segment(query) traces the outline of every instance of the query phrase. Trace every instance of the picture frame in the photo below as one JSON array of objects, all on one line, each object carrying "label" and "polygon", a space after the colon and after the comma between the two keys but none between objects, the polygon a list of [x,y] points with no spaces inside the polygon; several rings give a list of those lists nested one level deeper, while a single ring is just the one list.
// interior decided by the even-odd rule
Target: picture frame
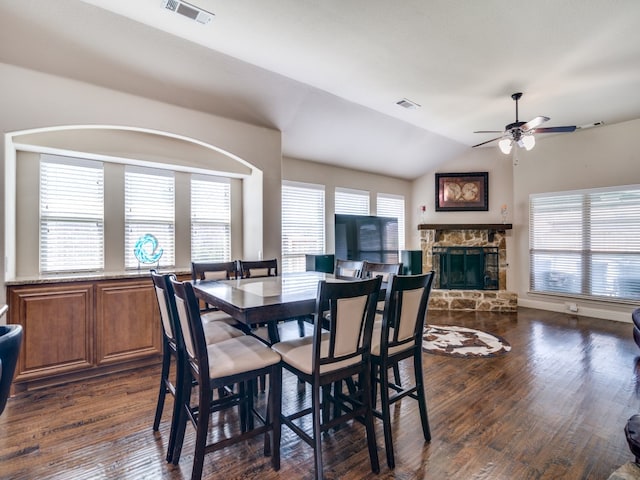
[{"label": "picture frame", "polygon": [[435,173],[435,190],[436,198],[435,211],[488,211],[488,172],[473,172],[469,173]]}]

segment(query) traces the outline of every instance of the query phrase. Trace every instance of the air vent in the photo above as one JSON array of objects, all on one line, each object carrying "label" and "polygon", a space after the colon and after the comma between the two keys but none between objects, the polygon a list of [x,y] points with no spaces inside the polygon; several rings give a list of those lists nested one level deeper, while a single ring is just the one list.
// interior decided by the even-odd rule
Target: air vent
[{"label": "air vent", "polygon": [[415,109],[421,107],[421,105],[414,102],[405,98],[402,99],[396,102],[396,104],[404,108],[411,109]]},{"label": "air vent", "polygon": [[206,24],[210,22],[215,15],[186,2],[175,0],[164,0],[163,5],[166,9],[170,10],[202,24]]}]

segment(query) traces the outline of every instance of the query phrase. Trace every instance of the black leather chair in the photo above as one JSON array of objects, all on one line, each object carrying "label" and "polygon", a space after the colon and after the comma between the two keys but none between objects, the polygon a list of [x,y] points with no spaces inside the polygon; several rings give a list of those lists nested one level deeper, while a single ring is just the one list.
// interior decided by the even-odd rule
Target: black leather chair
[{"label": "black leather chair", "polygon": [[[18,359],[23,333],[22,325],[10,324],[8,325],[0,325],[0,415],[4,410],[10,394],[10,389]],[[5,314],[7,310],[6,304],[0,311],[0,318]]]},{"label": "black leather chair", "polygon": [[633,328],[633,337],[636,344],[640,347],[640,308],[636,308],[632,313],[632,319],[634,327]]}]

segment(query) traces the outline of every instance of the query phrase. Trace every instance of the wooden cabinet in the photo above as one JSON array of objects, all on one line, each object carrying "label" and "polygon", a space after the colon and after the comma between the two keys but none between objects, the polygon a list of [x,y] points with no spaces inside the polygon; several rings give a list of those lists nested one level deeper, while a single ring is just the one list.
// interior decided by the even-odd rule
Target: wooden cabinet
[{"label": "wooden cabinet", "polygon": [[101,365],[134,359],[160,353],[162,348],[159,332],[159,315],[154,291],[150,281],[132,283],[112,282],[100,283],[96,285],[96,364]]},{"label": "wooden cabinet", "polygon": [[159,314],[153,288],[149,278],[12,286],[8,286],[9,317],[8,322],[22,324],[24,329],[23,343],[14,381],[18,389],[54,384],[134,367],[158,361],[162,350]]},{"label": "wooden cabinet", "polygon": [[93,318],[94,290],[92,284],[81,283],[64,286],[29,287],[9,289],[9,323],[22,324],[24,331],[19,361],[16,372],[15,381],[34,379],[90,368],[94,364],[93,327]]}]

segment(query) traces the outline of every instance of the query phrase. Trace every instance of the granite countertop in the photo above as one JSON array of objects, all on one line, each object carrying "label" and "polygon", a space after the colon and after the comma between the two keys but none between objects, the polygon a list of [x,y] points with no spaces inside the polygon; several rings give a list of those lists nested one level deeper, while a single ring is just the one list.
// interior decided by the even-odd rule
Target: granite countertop
[{"label": "granite countertop", "polygon": [[[18,277],[4,281],[6,286],[25,285],[33,285],[53,283],[108,280],[126,279],[145,278],[149,278],[149,268],[146,269],[108,272],[92,272],[74,273],[46,274],[31,276]],[[177,275],[190,275],[192,271],[188,268],[180,268],[165,270],[159,270],[160,273],[174,273]]]}]

